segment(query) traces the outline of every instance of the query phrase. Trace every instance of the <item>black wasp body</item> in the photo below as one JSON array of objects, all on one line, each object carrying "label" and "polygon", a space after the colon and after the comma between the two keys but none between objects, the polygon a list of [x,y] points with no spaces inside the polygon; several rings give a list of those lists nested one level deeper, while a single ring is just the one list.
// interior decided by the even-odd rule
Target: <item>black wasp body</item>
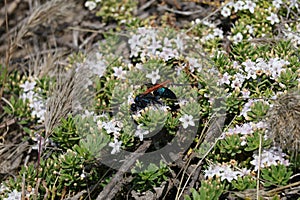
[{"label": "black wasp body", "polygon": [[156,104],[160,105],[164,105],[163,104],[161,100],[162,99],[170,100],[170,106],[172,111],[177,109],[180,107],[176,104],[175,106],[176,101],[177,103],[177,98],[173,91],[165,87],[163,87],[163,84],[157,84],[151,87],[145,92],[136,96],[134,100],[135,104],[134,102],[131,106],[131,111],[134,112],[141,110],[147,107],[148,106]]}]

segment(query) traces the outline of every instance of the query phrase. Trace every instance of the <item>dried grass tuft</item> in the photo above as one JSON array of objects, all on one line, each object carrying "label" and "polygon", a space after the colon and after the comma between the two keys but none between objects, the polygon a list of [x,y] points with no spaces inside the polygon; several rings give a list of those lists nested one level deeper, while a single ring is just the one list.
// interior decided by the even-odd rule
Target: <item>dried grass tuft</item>
[{"label": "dried grass tuft", "polygon": [[88,86],[90,82],[93,75],[86,65],[86,63],[80,64],[80,66],[65,71],[61,70],[56,73],[57,75],[56,82],[52,89],[50,96],[47,101],[45,119],[45,128],[47,137],[51,134],[55,126],[57,126],[62,118],[66,118],[68,114],[75,114],[93,105],[94,97],[94,90],[89,90]]},{"label": "dried grass tuft", "polygon": [[17,47],[21,45],[22,38],[24,38],[30,30],[50,20],[55,20],[57,17],[65,15],[75,4],[73,1],[55,0],[50,0],[52,1],[47,1],[45,4],[38,6],[34,8],[31,14],[31,15],[24,19],[25,20],[20,23],[21,24],[19,30],[17,30],[7,51],[6,62],[7,63],[9,62],[10,58],[14,53]]},{"label": "dried grass tuft", "polygon": [[62,118],[64,118],[71,112],[72,108],[72,104],[74,96],[74,83],[75,71],[71,69],[68,73],[64,72],[58,72],[57,75],[56,82],[52,89],[51,94],[47,101],[46,108],[45,119],[45,123],[46,137],[48,137],[52,132],[55,126],[57,126]]},{"label": "dried grass tuft", "polygon": [[281,95],[275,102],[273,107],[269,110],[268,117],[269,133],[275,144],[279,145],[282,149],[287,150],[292,153],[298,153],[300,148],[300,92],[299,90],[287,94]]}]

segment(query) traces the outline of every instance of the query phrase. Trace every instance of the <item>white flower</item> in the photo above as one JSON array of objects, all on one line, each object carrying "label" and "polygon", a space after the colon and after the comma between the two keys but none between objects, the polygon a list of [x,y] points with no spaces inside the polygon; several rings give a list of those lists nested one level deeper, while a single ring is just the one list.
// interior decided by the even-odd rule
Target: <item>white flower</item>
[{"label": "white flower", "polygon": [[36,110],[38,111],[33,110],[32,113],[32,115],[34,115],[38,118],[39,118],[38,122],[40,123],[44,121],[45,120],[45,116],[46,110],[44,109],[40,109],[42,110]]},{"label": "white flower", "polygon": [[195,24],[200,24],[201,22],[202,21],[198,18],[196,19],[195,20]]},{"label": "white flower", "polygon": [[24,89],[24,92],[31,91],[33,90],[36,84],[36,82],[34,81],[28,82],[30,81],[26,81],[25,83],[20,85],[20,87]]},{"label": "white flower", "polygon": [[251,70],[247,72],[247,79],[252,78],[252,79],[256,79],[257,77],[256,71],[255,70]]},{"label": "white flower", "polygon": [[158,80],[160,79],[159,70],[160,69],[156,69],[156,71],[152,71],[151,73],[146,75],[146,77],[151,79],[152,84],[155,84],[157,81]]},{"label": "white flower", "polygon": [[241,176],[245,175],[243,173],[238,171],[234,171],[234,170],[229,167],[231,166],[225,165],[220,166],[218,165],[210,165],[208,169],[206,170],[204,170],[205,176],[207,178],[211,178],[215,176],[220,177],[222,182],[225,178],[228,182],[230,182],[234,179],[236,179],[239,177],[237,176]]},{"label": "white flower", "polygon": [[237,79],[242,85],[243,81],[244,83],[245,77],[244,75],[240,73],[236,73],[235,76],[236,81]]},{"label": "white flower", "polygon": [[2,182],[0,185],[0,194],[2,194],[7,190],[9,190],[8,186],[7,188]]},{"label": "white flower", "polygon": [[242,1],[238,1],[232,6],[234,7],[234,11],[236,12],[243,9],[244,2]]},{"label": "white flower", "polygon": [[134,100],[133,92],[130,92],[130,93],[127,98],[127,102],[129,106],[130,105],[134,103],[135,103]]},{"label": "white flower", "polygon": [[46,111],[44,102],[43,102],[40,100],[35,99],[31,102],[30,102],[29,106],[32,110],[31,116],[37,116],[35,117],[39,118],[39,122],[42,121],[40,122],[44,121],[45,113]]},{"label": "white flower", "polygon": [[246,0],[248,1],[245,1],[244,9],[248,9],[251,13],[254,13],[254,10],[256,6],[256,4],[252,1]]},{"label": "white flower", "polygon": [[142,124],[140,124],[140,126],[139,124],[135,133],[135,136],[139,137],[140,141],[143,141],[143,136],[148,134],[149,132],[149,131],[142,128]]},{"label": "white flower", "polygon": [[268,18],[266,19],[270,21],[272,25],[275,23],[279,23],[280,21],[277,15],[273,13],[271,13],[271,15],[267,17]]},{"label": "white flower", "polygon": [[241,88],[242,84],[242,82],[238,79],[236,79],[232,81],[231,86],[233,89],[237,89]]},{"label": "white flower", "polygon": [[263,70],[265,72],[270,70],[270,64],[268,64],[261,58],[257,58],[256,61],[257,62],[256,65],[256,70]]},{"label": "white flower", "polygon": [[164,46],[167,47],[172,47],[172,45],[171,40],[170,40],[166,37],[165,36],[163,43]]},{"label": "white flower", "polygon": [[4,200],[16,200],[21,199],[21,195],[22,193],[17,191],[15,188],[11,193],[8,194],[8,197],[3,199]]},{"label": "white flower", "polygon": [[282,3],[283,3],[282,0],[273,0],[272,4],[273,4],[274,7],[278,9],[278,7],[279,9]]},{"label": "white flower", "polygon": [[181,107],[187,104],[188,102],[188,100],[184,99],[179,99],[179,102],[178,103],[180,107]]},{"label": "white flower", "polygon": [[32,140],[36,142],[32,145],[32,149],[37,150],[39,149],[40,142],[42,147],[43,146],[48,143],[48,144],[51,143],[49,144],[53,143],[50,139],[46,139],[37,133],[34,133],[34,136],[32,136]]},{"label": "white flower", "polygon": [[175,44],[176,42],[177,48],[179,51],[180,53],[184,48],[184,42],[182,38],[181,39],[180,35],[177,35],[176,39],[174,40]]},{"label": "white flower", "polygon": [[[95,63],[93,66],[92,61],[90,67],[94,74],[99,75],[97,76],[102,77],[107,67],[107,63],[103,60],[99,60],[96,62]],[[92,83],[88,83],[91,85],[92,85]]]},{"label": "white flower", "polygon": [[243,40],[243,36],[240,32],[238,33],[237,34],[233,36],[233,40],[234,44],[236,44],[242,41]]},{"label": "white flower", "polygon": [[85,7],[86,7],[90,10],[91,10],[95,9],[97,4],[93,1],[86,1],[85,3]]},{"label": "white flower", "polygon": [[266,122],[260,121],[259,122],[255,124],[254,122],[252,125],[254,129],[264,129],[268,127],[268,124]]},{"label": "white flower", "polygon": [[245,67],[244,71],[247,72],[247,71],[254,70],[255,66],[255,63],[253,62],[249,59],[246,60],[246,61],[241,64],[245,66]]},{"label": "white flower", "polygon": [[297,2],[299,0],[290,0],[290,4],[289,8],[290,8],[294,7],[298,9],[299,6]]},{"label": "white flower", "polygon": [[247,141],[245,137],[243,137],[245,136],[241,137],[241,144],[240,142],[241,146],[245,146],[247,143]]},{"label": "white flower", "polygon": [[285,70],[286,69],[282,67],[285,65],[285,61],[283,60],[278,60],[278,58],[273,58],[275,59],[270,59],[269,63],[270,65],[270,69],[272,76],[273,79],[277,78],[281,73],[281,72]]},{"label": "white flower", "polygon": [[241,174],[246,176],[251,174],[251,170],[246,168],[242,168],[241,170]]},{"label": "white flower", "polygon": [[23,98],[23,101],[26,101],[28,98],[29,102],[32,102],[35,95],[36,97],[36,93],[32,91],[30,91],[25,93],[23,93],[20,97],[22,100]]},{"label": "white flower", "polygon": [[111,152],[111,154],[114,154],[120,152],[120,148],[121,148],[122,141],[118,141],[117,139],[114,139],[114,142],[110,142],[109,145],[109,146],[113,148]]},{"label": "white flower", "polygon": [[244,88],[243,88],[241,92],[242,93],[242,97],[245,98],[249,98],[250,96],[250,91],[248,89]]},{"label": "white flower", "polygon": [[248,123],[243,124],[240,128],[240,131],[239,132],[243,135],[248,135],[253,133],[253,129],[252,124]]},{"label": "white flower", "polygon": [[156,51],[157,50],[161,48],[163,46],[159,43],[161,43],[159,40],[158,42],[154,36],[152,39],[152,41],[151,45],[148,46],[148,48],[152,54],[153,55],[155,55]]},{"label": "white flower", "polygon": [[224,170],[218,165],[211,165],[207,168],[209,169],[204,170],[204,174],[206,175],[203,175],[207,178],[213,178],[215,176],[219,177],[221,176],[221,172]]},{"label": "white flower", "polygon": [[233,61],[232,65],[233,69],[240,69],[240,67],[239,62],[235,61]]},{"label": "white flower", "polygon": [[250,99],[244,106],[239,116],[244,116],[246,119],[248,117],[247,112],[251,110],[251,107],[256,101]]},{"label": "white flower", "polygon": [[165,47],[163,47],[161,53],[160,51],[159,57],[163,58],[165,60],[170,60],[168,59],[173,58],[177,56],[178,56],[178,52],[174,49]]},{"label": "white flower", "polygon": [[103,129],[104,128],[107,132],[108,134],[113,133],[117,133],[121,130],[118,126],[117,128],[116,121],[110,121],[108,122],[102,122]]},{"label": "white flower", "polygon": [[251,34],[253,34],[254,30],[252,26],[250,25],[246,25],[247,30],[248,28],[248,33]]},{"label": "white flower", "polygon": [[187,59],[189,63],[189,67],[191,72],[194,72],[194,69],[197,68],[198,70],[197,71],[202,69],[202,66],[198,63],[198,59],[194,58],[187,57]]},{"label": "white flower", "polygon": [[212,23],[208,21],[204,20],[203,22],[202,20],[202,24],[211,28],[215,28],[216,26]]},{"label": "white flower", "polygon": [[223,30],[219,29],[220,28],[216,28],[213,30],[214,34],[213,32],[214,36],[220,37],[218,38],[223,39]]},{"label": "white flower", "polygon": [[142,64],[138,63],[137,63],[135,67],[140,70],[143,70],[144,68]]},{"label": "white flower", "polygon": [[83,114],[80,116],[83,118],[87,118],[95,115],[94,111],[85,110]]},{"label": "white flower", "polygon": [[132,36],[128,41],[129,45],[130,43],[130,48],[132,49],[136,47],[137,46],[139,46],[140,42],[140,35],[135,34],[133,35]]},{"label": "white flower", "polygon": [[231,11],[229,7],[225,6],[225,8],[224,6],[221,12],[221,15],[225,17],[227,17],[231,15]]},{"label": "white flower", "polygon": [[225,72],[222,76],[221,80],[220,78],[219,81],[220,85],[221,85],[225,83],[226,84],[230,84],[230,80],[231,76],[227,73],[229,72]]},{"label": "white flower", "polygon": [[186,114],[182,116],[179,120],[180,121],[183,123],[183,128],[186,129],[189,125],[191,126],[195,126],[195,124],[193,120],[193,116],[192,115],[188,115]]},{"label": "white flower", "polygon": [[212,34],[208,34],[203,38],[206,40],[211,40],[215,38],[216,37]]},{"label": "white flower", "polygon": [[226,179],[229,183],[230,182],[234,179],[236,179],[237,181],[238,175],[242,174],[241,173],[237,171],[233,171],[230,167],[231,166],[224,166],[223,168],[223,172],[221,174],[221,181],[222,181]]},{"label": "white flower", "polygon": [[165,105],[158,105],[158,109],[164,112],[168,112],[171,108],[169,106]]},{"label": "white flower", "polygon": [[113,75],[120,79],[125,79],[126,77],[125,78],[126,73],[127,72],[123,70],[121,66],[119,67],[113,67],[114,73]]}]

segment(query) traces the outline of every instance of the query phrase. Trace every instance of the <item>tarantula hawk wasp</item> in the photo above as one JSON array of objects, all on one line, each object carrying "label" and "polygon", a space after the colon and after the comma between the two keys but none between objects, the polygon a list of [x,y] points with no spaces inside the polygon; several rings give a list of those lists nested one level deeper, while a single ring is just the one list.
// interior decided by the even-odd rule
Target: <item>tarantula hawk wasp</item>
[{"label": "tarantula hawk wasp", "polygon": [[170,100],[172,101],[170,105],[171,110],[174,111],[176,110],[180,107],[177,103],[177,98],[173,91],[164,86],[171,82],[172,81],[168,80],[161,83],[153,85],[151,84],[146,84],[147,87],[148,85],[148,89],[144,92],[138,95],[134,98],[134,102],[135,103],[131,104],[130,109],[132,112],[136,112],[145,108],[150,105],[157,104],[162,105],[162,103],[161,98],[165,99]]}]

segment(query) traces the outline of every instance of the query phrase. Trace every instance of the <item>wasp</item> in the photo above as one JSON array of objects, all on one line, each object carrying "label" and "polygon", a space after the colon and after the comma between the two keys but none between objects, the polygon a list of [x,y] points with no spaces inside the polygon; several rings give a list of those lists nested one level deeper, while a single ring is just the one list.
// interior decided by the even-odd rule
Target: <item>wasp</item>
[{"label": "wasp", "polygon": [[161,105],[163,104],[161,100],[162,99],[170,100],[170,107],[172,111],[174,111],[180,107],[177,103],[176,105],[177,99],[175,93],[166,87],[164,86],[171,82],[168,80],[161,83],[153,85],[151,84],[146,84],[146,86],[150,86],[146,91],[138,95],[134,98],[134,103],[130,105],[132,106],[130,108],[132,112],[135,112],[143,109],[150,105],[157,104]]}]

